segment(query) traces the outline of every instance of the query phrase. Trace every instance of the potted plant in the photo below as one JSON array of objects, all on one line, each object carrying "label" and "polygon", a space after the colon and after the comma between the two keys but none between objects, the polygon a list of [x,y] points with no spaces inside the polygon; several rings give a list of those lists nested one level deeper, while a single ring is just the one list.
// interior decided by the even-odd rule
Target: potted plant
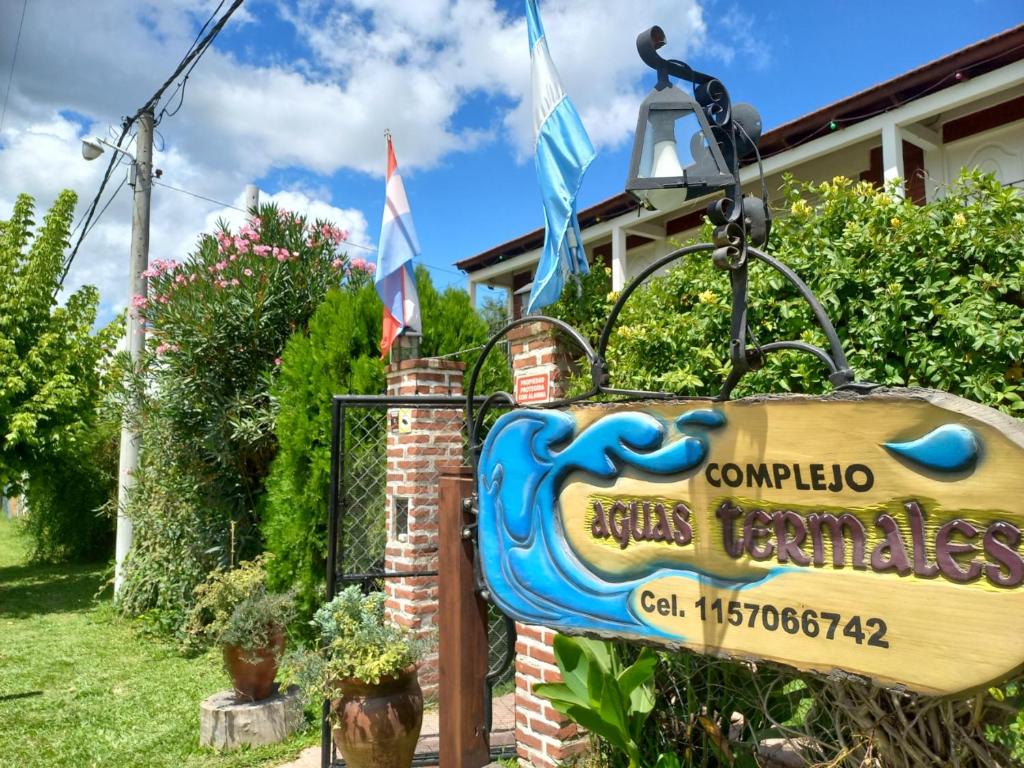
[{"label": "potted plant", "polygon": [[266,585],[266,576],[262,559],[240,563],[234,570],[213,572],[195,591],[196,600],[189,622],[189,633],[199,642],[221,645],[226,668],[231,679],[236,696],[253,701],[265,699],[273,693],[273,685],[285,644],[285,627],[294,617],[294,601],[292,595],[270,593]]},{"label": "potted plant", "polygon": [[330,716],[334,743],[351,768],[407,768],[411,765],[422,722],[423,698],[417,675],[418,664],[423,652],[423,643],[406,630],[385,622],[385,595],[381,592],[364,593],[353,584],[316,612],[313,623],[320,633],[320,649],[316,652],[298,652],[289,661],[290,674],[312,697],[331,699]]}]

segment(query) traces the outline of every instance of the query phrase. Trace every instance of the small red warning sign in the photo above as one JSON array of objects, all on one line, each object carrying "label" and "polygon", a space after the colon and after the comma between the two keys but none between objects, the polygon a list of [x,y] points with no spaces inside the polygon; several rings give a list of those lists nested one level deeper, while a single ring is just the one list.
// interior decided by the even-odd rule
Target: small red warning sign
[{"label": "small red warning sign", "polygon": [[550,372],[526,375],[517,377],[515,381],[515,397],[518,404],[523,405],[547,402],[550,398]]}]

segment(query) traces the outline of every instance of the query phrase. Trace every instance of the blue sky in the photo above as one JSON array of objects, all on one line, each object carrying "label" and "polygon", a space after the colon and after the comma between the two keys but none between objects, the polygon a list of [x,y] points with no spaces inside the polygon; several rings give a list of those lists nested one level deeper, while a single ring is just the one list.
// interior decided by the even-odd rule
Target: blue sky
[{"label": "blue sky", "polygon": [[[760,110],[766,130],[1024,21],[1024,9],[1014,3],[985,0],[974,2],[805,2],[793,1],[735,4],[718,0],[703,5],[708,29],[724,47],[735,32],[748,47],[752,38],[759,49],[725,62],[720,56],[690,57],[688,64],[720,76],[735,100],[750,101]],[[499,141],[477,152],[450,155],[428,170],[403,172],[426,264],[450,271],[452,263],[542,225],[542,218],[532,159],[523,160],[509,143]],[[631,145],[626,141],[601,149],[584,182],[580,198],[581,209],[622,191]],[[377,212],[383,203],[383,187],[379,180],[362,173],[347,171],[334,174],[328,182],[336,205],[356,205],[366,211],[371,237],[376,238],[379,227]],[[309,55],[288,28],[271,14],[259,35],[240,27],[226,36],[223,45],[258,58],[260,48],[287,40],[286,46]],[[508,99],[480,97],[469,101],[457,114],[458,123],[483,128],[495,122],[494,112],[511,107]],[[289,168],[274,172],[275,185],[304,178],[302,169]],[[674,34],[672,17],[660,21],[669,38],[668,56],[680,37]],[[561,41],[551,38],[548,43],[557,65]],[[460,281],[454,273],[437,271],[438,281]],[[501,3],[510,15],[521,11],[521,3]],[[522,53],[525,67],[529,64],[525,36]],[[395,147],[402,164],[402,146]],[[379,162],[385,162],[382,142]]]},{"label": "blue sky", "polygon": [[[245,182],[255,180],[268,197],[313,213],[343,218],[357,240],[375,245],[383,202],[384,129],[391,127],[425,262],[439,284],[465,282],[451,264],[541,225],[541,209],[530,149],[528,105],[529,59],[522,3],[490,0],[373,0],[290,2],[249,0],[195,72],[181,112],[161,125],[162,147],[157,157],[167,183],[237,205]],[[1019,2],[971,0],[752,3],[723,0],[654,0],[626,3],[604,0],[540,0],[550,51],[599,151],[580,192],[581,209],[622,191],[637,105],[654,80],[635,55],[635,34],[655,22],[669,35],[665,53],[721,78],[735,101],[751,101],[760,111],[767,129],[1024,21]],[[170,71],[216,3],[209,0],[113,0],[91,10],[53,0],[32,0],[29,5],[0,144],[0,217],[20,188],[47,204],[61,186],[73,186],[87,202],[95,190],[100,166],[80,160],[76,139],[86,133],[103,133],[136,108]],[[128,195],[122,193],[90,236],[71,283],[98,283],[108,315],[124,303],[121,296],[129,220]],[[159,188],[154,195],[154,257],[182,257],[196,235],[230,210]],[[0,85],[7,80],[21,3],[0,2]],[[45,21],[55,2],[68,22],[58,29]]]}]

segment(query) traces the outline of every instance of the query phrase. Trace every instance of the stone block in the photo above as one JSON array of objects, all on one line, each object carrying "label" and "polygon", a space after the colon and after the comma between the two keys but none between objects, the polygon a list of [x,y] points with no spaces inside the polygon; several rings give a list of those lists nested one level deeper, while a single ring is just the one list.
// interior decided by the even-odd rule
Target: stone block
[{"label": "stone block", "polygon": [[304,724],[303,701],[297,686],[292,686],[283,692],[278,690],[269,698],[256,702],[239,700],[232,691],[222,691],[211,696],[200,704],[200,745],[224,751],[232,750],[245,746],[255,746],[280,743]]}]

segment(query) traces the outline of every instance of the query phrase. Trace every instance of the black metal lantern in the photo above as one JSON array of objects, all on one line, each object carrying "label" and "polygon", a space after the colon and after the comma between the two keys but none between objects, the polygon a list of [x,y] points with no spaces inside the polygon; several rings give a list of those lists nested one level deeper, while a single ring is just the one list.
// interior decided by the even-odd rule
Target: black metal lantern
[{"label": "black metal lantern", "polygon": [[[684,200],[705,195],[717,190],[731,187],[735,199],[739,200],[738,157],[754,149],[760,137],[760,117],[752,106],[744,104],[733,107],[724,85],[714,77],[694,70],[682,61],[662,58],[656,51],[666,43],[665,33],[656,25],[637,36],[637,47],[640,58],[657,72],[658,79],[654,89],[641,104],[626,190],[647,207],[661,209],[675,207]],[[693,95],[673,84],[669,76],[693,84]]]},{"label": "black metal lantern", "polygon": [[[684,199],[700,196],[735,183],[735,175],[731,170],[701,105],[686,91],[669,84],[651,91],[640,108],[627,188],[646,207],[660,209],[674,207]],[[661,192],[683,188],[685,192],[682,197],[676,192]]]}]

